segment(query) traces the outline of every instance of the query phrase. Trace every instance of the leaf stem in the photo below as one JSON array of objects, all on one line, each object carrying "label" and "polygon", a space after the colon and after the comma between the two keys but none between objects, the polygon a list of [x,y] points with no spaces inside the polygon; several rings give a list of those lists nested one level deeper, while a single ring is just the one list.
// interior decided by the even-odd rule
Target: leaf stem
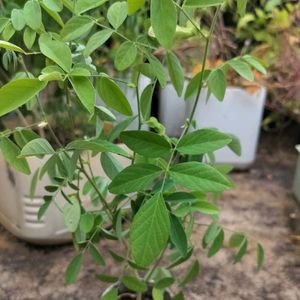
[{"label": "leaf stem", "polygon": [[184,130],[184,136],[189,130],[191,125],[191,121],[193,120],[200,97],[203,85],[204,75],[205,68],[208,55],[208,52],[212,35],[214,31],[216,25],[217,19],[219,15],[221,6],[219,5],[216,10],[208,36],[206,39],[204,54],[202,64],[201,74],[200,77],[200,81],[195,100],[189,119],[188,124]]},{"label": "leaf stem", "polygon": [[83,161],[80,155],[79,157],[80,167],[80,171],[84,174],[87,179],[91,184],[95,190],[97,194],[98,195],[101,202],[107,213],[107,214],[111,221],[113,221],[113,214],[108,204],[105,199],[102,195],[93,179],[94,178],[91,178],[87,172],[84,167]]},{"label": "leaf stem", "polygon": [[180,4],[179,4],[175,2],[174,3],[177,8],[178,6],[178,8],[185,16],[191,23],[195,28],[200,35],[205,39],[207,40],[208,38],[201,30],[194,20],[193,20]]},{"label": "leaf stem", "polygon": [[138,130],[141,130],[142,124],[142,117],[141,112],[140,99],[139,86],[140,72],[139,72],[137,77],[135,91],[136,89],[136,97],[138,112]]}]

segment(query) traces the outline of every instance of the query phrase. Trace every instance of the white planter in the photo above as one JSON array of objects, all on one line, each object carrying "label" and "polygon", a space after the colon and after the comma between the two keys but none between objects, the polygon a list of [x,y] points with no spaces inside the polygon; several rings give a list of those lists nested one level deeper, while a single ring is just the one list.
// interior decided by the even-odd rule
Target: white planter
[{"label": "white planter", "polygon": [[[242,146],[242,155],[239,157],[226,148],[220,150],[215,152],[216,158],[216,162],[220,164],[231,164],[236,168],[243,169],[248,168],[255,160],[258,141],[260,133],[260,129],[266,96],[267,93],[266,88],[263,87],[253,94],[249,94],[246,90],[235,87],[229,87],[226,91],[225,97],[223,102],[218,101],[213,95],[206,104],[206,98],[207,91],[205,88],[200,96],[200,100],[194,116],[197,128],[212,127],[217,128],[221,131],[233,134],[239,138]],[[167,133],[174,136],[179,136],[182,130],[181,128],[187,118],[190,114],[194,101],[185,102],[183,98],[179,98],[171,85],[168,85],[166,89],[161,91],[160,108],[160,119],[167,129]]]},{"label": "white planter", "polygon": [[296,171],[294,179],[293,190],[293,192],[297,199],[300,204],[300,146],[297,146],[296,148],[299,154],[298,159],[297,165],[296,167]]},{"label": "white planter", "polygon": [[[1,180],[0,185],[1,189],[0,200],[0,223],[13,234],[22,239],[37,244],[57,244],[66,242],[71,240],[71,236],[65,226],[62,214],[57,208],[54,203],[51,204],[44,217],[39,221],[37,218],[37,213],[40,207],[44,203],[43,198],[45,194],[44,186],[51,185],[50,179],[46,176],[38,183],[34,199],[28,198],[32,175],[28,176],[13,170],[8,166],[0,154],[0,176]],[[101,166],[99,154],[91,159],[91,163],[93,171],[96,176],[106,177]],[[28,158],[33,175],[37,168],[41,166],[47,159]],[[82,196],[83,201],[86,209],[95,209],[87,198]],[[63,208],[65,201],[59,192],[56,201]],[[119,161],[125,166],[131,164],[128,159],[118,156]],[[108,199],[112,199],[112,195],[108,195]],[[81,183],[82,186],[86,180]]]}]

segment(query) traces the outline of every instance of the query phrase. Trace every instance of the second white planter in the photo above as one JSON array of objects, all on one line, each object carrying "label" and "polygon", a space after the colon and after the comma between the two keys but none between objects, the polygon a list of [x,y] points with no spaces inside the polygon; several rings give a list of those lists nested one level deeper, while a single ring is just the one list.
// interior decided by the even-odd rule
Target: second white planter
[{"label": "second white planter", "polygon": [[[254,94],[249,94],[246,90],[236,87],[228,87],[223,102],[218,101],[213,95],[206,104],[207,89],[204,89],[200,97],[194,118],[196,122],[196,128],[212,127],[220,129],[220,131],[233,134],[239,138],[242,146],[242,154],[240,157],[236,155],[230,150],[225,148],[215,152],[216,162],[220,164],[230,164],[239,169],[245,169],[251,166],[255,160],[262,119],[267,91],[264,87],[260,88]],[[161,92],[160,119],[167,128],[167,133],[178,137],[181,131],[181,127],[184,123],[186,118],[190,115],[194,101],[185,102],[184,99],[179,98],[170,84],[165,90]]]}]

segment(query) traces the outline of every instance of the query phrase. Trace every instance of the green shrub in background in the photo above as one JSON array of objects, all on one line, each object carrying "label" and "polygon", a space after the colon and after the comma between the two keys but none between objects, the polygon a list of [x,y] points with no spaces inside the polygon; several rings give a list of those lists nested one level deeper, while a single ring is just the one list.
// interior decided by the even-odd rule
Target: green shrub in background
[{"label": "green shrub in background", "polygon": [[[221,193],[233,187],[233,182],[228,178],[229,167],[214,166],[211,159],[213,152],[227,146],[239,155],[241,150],[238,141],[232,135],[210,128],[191,132],[194,114],[202,88],[206,86],[222,102],[225,92],[227,71],[232,70],[249,81],[253,79],[252,68],[265,74],[265,69],[258,60],[249,55],[234,58],[211,70],[205,68],[210,42],[223,0],[188,0],[184,1],[162,0],[139,0],[117,1],[95,0],[30,0],[24,2],[24,7],[12,10],[10,17],[1,19],[2,39],[0,43],[2,50],[16,56],[17,65],[23,68],[21,78],[14,78],[0,88],[0,115],[4,116],[31,102],[42,111],[39,125],[46,126],[49,132],[49,138],[40,137],[34,130],[36,124],[1,132],[0,148],[4,157],[10,166],[23,173],[30,174],[30,168],[26,157],[48,157],[47,162],[34,174],[31,194],[38,180],[46,174],[52,179],[52,185],[45,187],[44,205],[40,209],[38,218],[42,218],[50,205],[54,205],[56,196],[59,192],[65,197],[65,207],[57,207],[62,210],[66,225],[73,234],[74,243],[77,253],[66,270],[65,278],[67,283],[73,283],[80,271],[84,256],[89,255],[101,266],[106,264],[101,252],[101,245],[106,238],[122,245],[123,253],[110,252],[112,257],[122,269],[116,278],[111,274],[98,274],[97,279],[113,284],[100,299],[117,299],[124,289],[141,300],[149,292],[155,300],[167,297],[166,290],[175,285],[179,293],[172,299],[184,299],[183,288],[198,276],[200,266],[191,238],[194,226],[198,226],[198,214],[210,215],[211,223],[200,225],[208,227],[201,242],[209,257],[214,256],[224,245],[224,230],[218,221],[219,211],[217,200]],[[205,45],[201,71],[190,81],[186,93],[187,98],[194,102],[192,113],[184,125],[180,138],[166,137],[163,126],[150,114],[154,88],[157,83],[164,89],[169,78],[180,96],[183,92],[185,75],[179,59],[172,51],[191,35],[203,40]],[[85,109],[94,125],[92,138],[82,139],[71,136],[71,141],[64,144],[56,134],[43,111],[43,103],[39,96],[54,83],[64,95],[65,110],[69,113],[75,103]],[[135,91],[139,114],[134,116],[128,100],[117,83],[125,81],[115,76],[115,71],[130,71],[132,80],[124,82]],[[229,247],[236,250],[233,262],[238,263],[247,252],[248,240],[243,233],[233,233],[229,241]],[[115,70],[94,65],[102,48],[109,49],[110,43],[117,40],[120,45],[115,51],[113,63]],[[101,154],[101,163],[109,181],[94,176],[87,154],[93,155]],[[92,212],[85,209],[79,183],[83,180],[87,181],[83,193],[93,195],[101,205]],[[202,25],[197,16],[199,10],[213,10],[214,17],[208,30],[202,30]],[[114,112],[127,116],[109,132],[104,131],[105,122],[115,120]],[[173,272],[178,266],[189,260],[191,266],[183,276],[174,277]],[[152,81],[141,94],[137,88],[140,75],[146,76]],[[257,269],[261,267],[264,255],[261,245],[257,243]],[[124,157],[133,161],[129,167],[124,168],[116,157]],[[244,13],[246,1],[238,0],[237,5],[240,16]],[[125,130],[136,117],[139,121],[136,130]],[[96,106],[97,92],[106,106]],[[128,151],[115,144],[119,139],[128,146]],[[144,122],[149,125],[153,131],[140,130]],[[128,26],[131,21],[141,27],[130,30]],[[108,191],[114,195],[113,201],[108,201]],[[156,55],[162,53],[163,59],[159,60]],[[31,69],[37,60],[41,64]],[[34,64],[26,66],[29,59]],[[48,141],[55,141],[57,148]]]}]

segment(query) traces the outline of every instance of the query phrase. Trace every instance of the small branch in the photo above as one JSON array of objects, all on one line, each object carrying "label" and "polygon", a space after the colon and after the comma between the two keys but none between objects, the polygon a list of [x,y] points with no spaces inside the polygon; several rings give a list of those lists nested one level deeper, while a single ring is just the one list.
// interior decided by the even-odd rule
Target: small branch
[{"label": "small branch", "polygon": [[81,156],[79,157],[80,167],[80,171],[84,174],[87,179],[91,184],[95,190],[103,206],[106,211],[108,216],[113,223],[113,214],[108,204],[105,199],[102,195],[93,179],[92,179],[86,171],[84,167],[84,165]]}]

